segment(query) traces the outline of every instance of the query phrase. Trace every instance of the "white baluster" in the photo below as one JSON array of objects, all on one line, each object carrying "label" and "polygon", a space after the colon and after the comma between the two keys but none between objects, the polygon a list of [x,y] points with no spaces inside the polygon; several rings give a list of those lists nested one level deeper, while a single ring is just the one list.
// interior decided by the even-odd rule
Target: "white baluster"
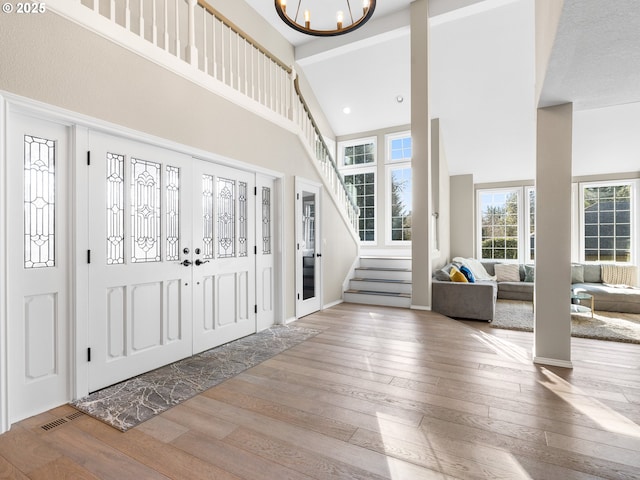
[{"label": "white baluster", "polygon": [[219,21],[213,16],[212,27],[212,52],[213,70],[213,74],[214,78],[218,79],[218,64],[217,59],[216,36],[216,27]]},{"label": "white baluster", "polygon": [[109,17],[112,22],[115,22],[116,17],[115,8],[115,0],[110,0],[109,11]]},{"label": "white baluster", "polygon": [[168,14],[168,0],[164,0],[164,26],[163,45],[163,49],[168,52],[169,50],[169,34],[168,27],[169,29]]},{"label": "white baluster", "polygon": [[222,82],[226,84],[226,64],[225,45],[225,41],[224,41],[226,25],[221,21],[221,37],[220,35],[221,43],[221,60],[220,58],[221,64],[221,78]]},{"label": "white baluster", "polygon": [[140,5],[139,12],[139,33],[140,37],[145,38],[145,34],[144,27],[145,24],[144,19],[144,0],[140,0],[139,5]]},{"label": "white baluster", "polygon": [[131,23],[130,25],[131,17],[130,0],[126,0],[125,7],[125,29],[129,31],[131,30]]},{"label": "white baluster", "polygon": [[242,91],[241,82],[241,78],[242,72],[240,60],[241,56],[240,54],[241,46],[241,38],[240,34],[236,31],[236,40],[237,60],[236,64],[237,76],[237,90],[241,92]]},{"label": "white baluster", "polygon": [[203,71],[208,74],[208,62],[207,39],[207,24],[206,20],[207,18],[207,13],[203,8],[203,21],[202,25],[203,29]]},{"label": "white baluster", "polygon": [[100,0],[93,0],[93,10],[98,13],[99,13]]},{"label": "white baluster", "polygon": [[179,17],[180,19],[179,10],[179,0],[175,0],[175,49],[177,58],[182,58],[181,55],[180,32],[180,26]]},{"label": "white baluster", "polygon": [[191,64],[197,66],[198,60],[197,50],[196,46],[195,17],[195,8],[198,0],[187,0],[188,4],[188,39],[186,55],[186,61]]},{"label": "white baluster", "polygon": [[152,41],[154,45],[157,45],[158,34],[157,21],[157,15],[156,0],[152,0]]}]

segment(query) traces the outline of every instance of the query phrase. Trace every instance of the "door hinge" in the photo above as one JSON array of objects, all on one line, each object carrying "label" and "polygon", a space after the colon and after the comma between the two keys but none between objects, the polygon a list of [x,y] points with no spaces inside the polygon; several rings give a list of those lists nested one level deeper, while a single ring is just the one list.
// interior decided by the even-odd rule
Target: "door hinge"
[{"label": "door hinge", "polygon": [[258,314],[256,313],[258,313],[258,308],[257,304],[255,305],[254,306],[254,313]]},{"label": "door hinge", "polygon": [[296,199],[299,200],[300,198],[300,194],[298,194],[300,193],[296,194]]},{"label": "door hinge", "polygon": [[89,348],[91,347],[87,348],[87,362],[91,362],[91,348]]},{"label": "door hinge", "polygon": [[300,294],[298,292],[297,296],[297,299],[300,300]]},{"label": "door hinge", "polygon": [[254,246],[254,253],[256,256],[258,252],[257,250],[257,246]]},{"label": "door hinge", "polygon": [[297,250],[301,249],[300,248],[300,244],[298,242],[297,244]]},{"label": "door hinge", "polygon": [[91,250],[87,250],[87,263],[90,264],[91,262]]},{"label": "door hinge", "polygon": [[91,162],[90,156],[91,158],[91,152],[89,151],[87,151],[87,164],[88,166],[92,163]]},{"label": "door hinge", "polygon": [[258,187],[256,186],[254,186],[254,195],[257,196],[258,191]]}]

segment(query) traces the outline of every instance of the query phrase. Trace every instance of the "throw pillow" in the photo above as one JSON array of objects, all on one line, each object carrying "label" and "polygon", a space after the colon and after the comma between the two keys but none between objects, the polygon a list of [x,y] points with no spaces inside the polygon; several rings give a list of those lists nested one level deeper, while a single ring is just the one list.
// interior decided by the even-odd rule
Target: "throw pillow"
[{"label": "throw pillow", "polygon": [[459,267],[459,269],[464,275],[467,279],[469,283],[475,283],[475,279],[474,275],[471,270],[464,265],[463,265]]},{"label": "throw pillow", "polygon": [[520,282],[520,273],[518,264],[496,264],[494,268],[498,282]]},{"label": "throw pillow", "polygon": [[531,283],[535,281],[535,267],[531,265],[526,265],[524,266],[525,272],[525,277],[524,281],[526,282],[530,282]]},{"label": "throw pillow", "polygon": [[454,282],[468,283],[467,279],[464,275],[457,267],[453,266],[451,269],[450,274],[450,280]]},{"label": "throw pillow", "polygon": [[571,269],[572,275],[572,279],[571,284],[578,283],[584,283],[584,266],[582,265],[576,264],[572,264]]},{"label": "throw pillow", "polygon": [[434,277],[436,280],[443,281],[450,281],[450,271],[453,266],[454,265],[450,263],[435,272]]},{"label": "throw pillow", "polygon": [[495,280],[495,277],[488,273],[485,268],[483,264],[479,260],[472,258],[468,258],[456,257],[453,260],[454,262],[458,262],[465,265],[473,274],[477,281],[486,280]]}]

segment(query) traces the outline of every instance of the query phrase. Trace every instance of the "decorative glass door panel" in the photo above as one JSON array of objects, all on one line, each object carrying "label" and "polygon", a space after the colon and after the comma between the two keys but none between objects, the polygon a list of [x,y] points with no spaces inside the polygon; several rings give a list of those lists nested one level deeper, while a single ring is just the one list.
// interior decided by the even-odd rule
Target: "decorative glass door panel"
[{"label": "decorative glass door panel", "polygon": [[249,191],[253,197],[254,183],[254,174],[194,159],[193,184],[202,187],[194,190],[193,208],[194,268],[193,286],[194,290],[194,352],[199,352],[256,332],[255,297],[255,255],[253,249],[255,208],[253,198],[249,199]]},{"label": "decorative glass door panel", "polygon": [[296,301],[296,314],[298,318],[320,310],[321,306],[321,253],[319,249],[319,238],[321,189],[319,185],[296,178]]},{"label": "decorative glass door panel", "polygon": [[91,131],[90,135],[91,163],[89,170],[89,242],[90,246],[89,283],[89,322],[91,358],[89,364],[89,390],[93,391],[189,355],[192,351],[191,267],[182,263],[192,257],[184,253],[189,246],[191,231],[191,216],[186,210],[192,199],[184,193],[190,190],[180,181],[191,178],[191,158],[171,151]]}]

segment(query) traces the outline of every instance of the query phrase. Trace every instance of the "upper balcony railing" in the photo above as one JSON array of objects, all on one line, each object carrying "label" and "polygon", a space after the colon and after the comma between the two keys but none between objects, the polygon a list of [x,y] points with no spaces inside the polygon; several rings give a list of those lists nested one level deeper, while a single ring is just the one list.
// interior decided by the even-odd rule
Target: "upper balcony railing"
[{"label": "upper balcony railing", "polygon": [[323,176],[328,189],[341,206],[350,223],[357,233],[359,209],[348,191],[319,129],[300,91],[294,71],[204,0],[47,0],[47,8],[101,34],[109,39],[154,61],[262,116],[297,133]]}]

